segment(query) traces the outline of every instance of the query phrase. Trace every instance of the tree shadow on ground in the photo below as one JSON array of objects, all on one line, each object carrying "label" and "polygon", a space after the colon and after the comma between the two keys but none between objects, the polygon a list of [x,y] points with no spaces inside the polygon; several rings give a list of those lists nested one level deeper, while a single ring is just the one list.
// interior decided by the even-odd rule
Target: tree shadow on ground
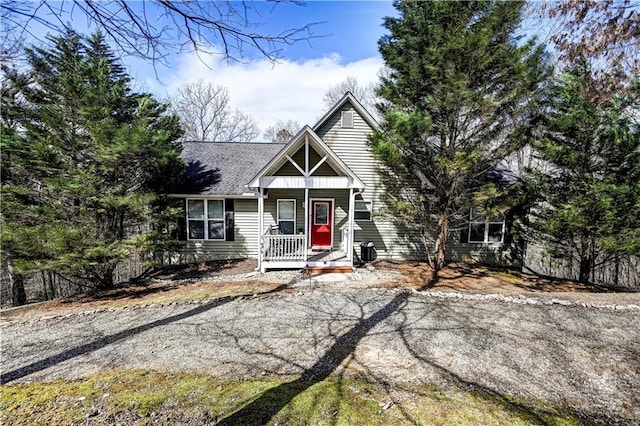
[{"label": "tree shadow on ground", "polygon": [[315,384],[321,382],[327,378],[343,363],[352,356],[358,343],[371,329],[394,313],[407,301],[409,293],[403,292],[395,297],[386,305],[367,318],[360,319],[357,324],[348,331],[337,338],[333,344],[325,354],[317,360],[315,364],[304,371],[298,379],[285,383],[268,390],[246,405],[226,418],[219,420],[220,425],[262,425],[268,423],[270,419],[297,396]]},{"label": "tree shadow on ground", "polygon": [[[329,315],[329,331],[333,321],[338,325],[344,321],[353,322],[357,317],[357,322],[344,333],[337,336],[331,330],[327,336],[336,338],[333,343],[313,365],[303,370],[302,374],[294,380],[281,384],[262,393],[228,416],[217,420],[219,425],[260,425],[272,422],[277,414],[297,397],[313,386],[336,374],[341,378],[347,368],[356,364],[364,379],[375,381],[389,391],[390,400],[394,403],[390,392],[391,386],[384,374],[370,369],[356,358],[356,349],[362,340],[378,325],[386,321],[394,314],[400,317],[387,324],[392,330],[380,330],[375,333],[385,333],[398,334],[411,357],[420,364],[435,372],[444,382],[459,390],[495,404],[513,416],[529,423],[546,425],[556,423],[556,416],[571,417],[582,420],[592,418],[593,414],[569,408],[561,410],[559,415],[553,408],[548,408],[516,398],[480,383],[467,379],[462,375],[424,355],[412,345],[406,334],[413,326],[405,321],[404,310],[408,303],[411,293],[406,291],[398,294],[389,302],[368,317],[364,317],[365,305],[359,304],[361,316],[359,317],[341,311],[340,307],[331,313],[323,311],[318,312],[321,316]],[[470,328],[474,328],[471,317],[458,318],[460,322],[446,328],[460,328],[463,333]],[[247,350],[247,354],[269,356],[284,362],[288,361],[270,350],[258,352]],[[412,417],[411,413],[398,404],[400,413],[408,423],[419,424],[420,420]],[[449,317],[457,319],[457,311],[452,310]],[[435,323],[429,330],[436,331],[441,328]],[[292,360],[288,362],[296,368],[303,368]],[[413,387],[406,392],[421,392]],[[512,338],[520,338],[519,334],[513,333]],[[425,309],[425,317],[429,315],[429,310]],[[477,312],[473,315],[483,315],[483,312]],[[334,416],[335,422],[339,418]]]},{"label": "tree shadow on ground", "polygon": [[[229,296],[220,298],[187,311],[168,317],[164,318],[100,338],[86,344],[68,349],[59,353],[7,372],[3,372],[0,376],[0,384],[5,384],[22,378],[73,358],[93,352],[116,342],[151,329],[162,326],[194,316],[202,313],[245,296],[243,295]],[[283,284],[272,290],[258,294],[268,294],[278,292],[287,289],[288,285]]]},{"label": "tree shadow on ground", "polygon": [[254,272],[257,266],[257,261],[254,259],[230,259],[226,260],[215,260],[193,263],[163,266],[149,276],[150,278],[174,280],[188,280],[205,278],[218,275],[230,275],[248,273]]}]

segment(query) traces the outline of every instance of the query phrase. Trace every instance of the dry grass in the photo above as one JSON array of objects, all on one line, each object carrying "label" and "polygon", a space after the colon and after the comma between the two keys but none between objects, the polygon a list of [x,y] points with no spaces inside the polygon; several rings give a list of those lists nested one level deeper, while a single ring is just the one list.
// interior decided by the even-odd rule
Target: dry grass
[{"label": "dry grass", "polygon": [[[115,309],[127,306],[146,305],[163,305],[188,301],[198,301],[228,296],[250,295],[270,292],[283,286],[282,278],[268,282],[273,277],[268,274],[241,279],[224,277],[236,274],[245,274],[255,271],[255,260],[200,263],[196,265],[176,266],[158,272],[153,276],[163,281],[151,281],[129,285],[112,290],[91,294],[82,294],[41,303],[2,311],[0,316],[3,320],[14,321],[102,309]],[[402,262],[380,261],[374,264],[376,269],[398,271],[403,278],[372,285],[387,288],[413,288],[422,290],[451,291],[485,294],[494,293],[509,295],[560,295],[569,299],[578,297],[584,300],[605,303],[616,303],[622,296],[629,303],[640,303],[640,293],[621,294],[602,287],[582,284],[573,281],[540,277],[512,270],[470,265],[451,265],[435,273],[423,262]],[[286,288],[279,291],[293,292],[293,289]],[[190,280],[179,284],[174,280]]]},{"label": "dry grass", "polygon": [[[576,417],[540,405],[533,407],[500,398],[493,398],[478,392],[438,388],[429,385],[411,384],[392,386],[360,379],[334,376],[313,384],[301,383],[285,378],[265,378],[240,381],[215,379],[205,375],[162,372],[142,370],[108,372],[73,381],[58,380],[51,382],[0,386],[0,421],[4,424],[22,425],[121,424],[141,425],[152,424],[231,424],[254,425],[262,424],[369,425],[453,424],[460,425],[524,425],[536,423],[573,425],[581,423]],[[251,405],[246,417],[235,419],[232,413]]]}]

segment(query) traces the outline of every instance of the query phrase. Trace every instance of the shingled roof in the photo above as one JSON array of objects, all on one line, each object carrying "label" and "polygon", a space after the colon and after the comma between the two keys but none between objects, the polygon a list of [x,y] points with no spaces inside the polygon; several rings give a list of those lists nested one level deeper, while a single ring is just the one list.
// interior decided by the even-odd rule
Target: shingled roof
[{"label": "shingled roof", "polygon": [[182,195],[209,195],[232,196],[241,195],[247,192],[245,185],[283,148],[283,144],[275,143],[245,143],[223,142],[183,142],[182,157],[186,164],[186,172],[181,186],[177,192]]}]

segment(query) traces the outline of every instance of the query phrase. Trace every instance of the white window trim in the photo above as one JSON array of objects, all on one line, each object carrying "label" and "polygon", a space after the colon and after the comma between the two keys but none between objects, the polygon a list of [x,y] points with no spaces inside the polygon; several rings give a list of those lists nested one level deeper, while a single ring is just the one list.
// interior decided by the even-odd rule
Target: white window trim
[{"label": "white window trim", "polygon": [[282,221],[286,222],[290,222],[293,220],[293,227],[294,231],[293,234],[296,234],[297,218],[296,214],[297,212],[297,204],[296,206],[297,200],[295,199],[277,199],[277,213],[276,220],[278,227],[278,229],[282,229],[280,227],[281,218],[280,220],[280,203],[283,202],[293,202],[293,219],[283,219]]},{"label": "white window trim", "polygon": [[314,208],[319,205],[326,205],[327,207],[327,211],[326,222],[324,223],[319,223],[317,214],[315,214],[317,210],[314,210],[313,215],[312,213],[313,221],[313,225],[316,226],[328,225],[330,222],[330,210],[331,205],[329,201],[323,200],[315,200],[314,204]]},{"label": "white window trim", "polygon": [[[355,200],[354,205],[354,221],[372,221],[373,219],[373,202],[368,200]],[[367,212],[369,215],[369,219],[359,219],[355,217],[355,212]],[[357,203],[364,203],[369,204],[370,208],[366,210],[359,209],[356,207]]]},{"label": "white window trim", "polygon": [[[468,236],[467,241],[471,244],[499,244],[504,242],[505,228],[505,218],[503,217],[501,221],[495,220],[489,220],[492,218],[482,215],[483,221],[475,220],[474,222],[473,217],[474,210],[473,207],[470,211],[470,217],[468,227]],[[471,239],[471,233],[472,225],[477,225],[482,223],[484,227],[483,241],[477,241]],[[489,241],[489,225],[493,225],[501,224],[501,237],[500,241]]]},{"label": "white window trim", "polygon": [[[216,198],[188,198],[185,200],[186,216],[186,224],[187,240],[194,241],[203,241],[207,240],[212,241],[226,241],[226,204],[224,199]],[[204,215],[202,220],[204,223],[204,238],[202,239],[190,238],[189,219],[190,221],[189,212],[189,201],[203,201],[204,207]],[[223,213],[222,218],[223,229],[222,238],[209,238],[209,229],[208,222],[211,220],[219,221],[221,219],[208,219],[208,201],[222,201],[222,209]],[[191,220],[201,220],[195,218]]]}]

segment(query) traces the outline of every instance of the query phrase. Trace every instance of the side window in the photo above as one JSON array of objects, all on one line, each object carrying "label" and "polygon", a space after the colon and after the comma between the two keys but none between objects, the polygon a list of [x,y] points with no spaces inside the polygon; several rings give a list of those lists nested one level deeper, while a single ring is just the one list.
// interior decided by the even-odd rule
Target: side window
[{"label": "side window", "polygon": [[205,223],[204,200],[187,200],[187,219],[188,239],[205,239],[205,229],[204,225]]},{"label": "side window", "polygon": [[225,240],[225,221],[224,200],[187,199],[187,231],[188,239],[193,240],[202,240],[206,239],[217,240]]},{"label": "side window", "polygon": [[469,243],[498,243],[503,242],[505,225],[504,218],[503,216],[493,217],[487,217],[472,209],[471,211],[469,225]]},{"label": "side window", "polygon": [[224,200],[207,200],[207,219],[208,239],[225,240],[225,225]]},{"label": "side window", "polygon": [[296,199],[281,199],[277,201],[277,220],[279,229],[282,234],[295,234],[296,212]]},{"label": "side window", "polygon": [[354,208],[354,219],[360,221],[371,221],[372,215],[372,201],[360,201],[356,200]]}]

